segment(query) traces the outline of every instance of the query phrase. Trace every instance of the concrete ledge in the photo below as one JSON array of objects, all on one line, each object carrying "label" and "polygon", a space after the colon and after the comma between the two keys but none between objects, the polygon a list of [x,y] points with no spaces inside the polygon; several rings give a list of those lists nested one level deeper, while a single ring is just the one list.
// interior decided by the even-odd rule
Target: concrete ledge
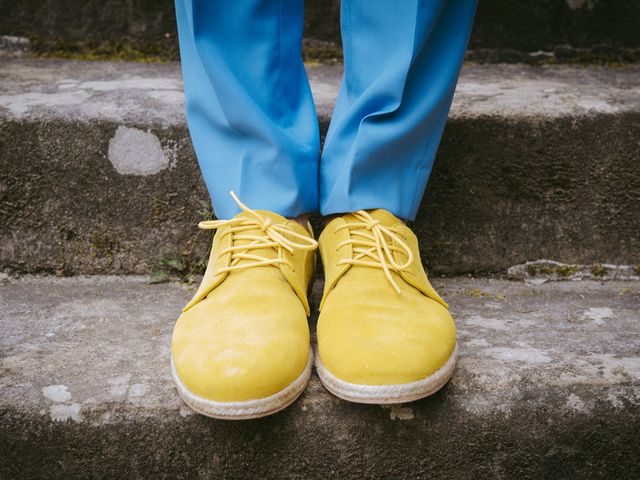
[{"label": "concrete ledge", "polygon": [[[640,425],[640,282],[554,282],[537,286],[500,280],[436,279],[435,285],[450,303],[458,325],[461,358],[451,383],[430,399],[390,408],[350,404],[327,394],[315,376],[302,398],[283,413],[257,421],[225,423],[194,415],[180,402],[169,373],[170,338],[173,322],[193,290],[177,284],[148,285],[139,277],[96,277],[63,279],[28,277],[0,284],[0,477],[5,478],[293,478],[486,478],[507,479],[577,478],[636,479],[640,474],[640,454],[637,448]],[[312,299],[316,309],[322,285],[317,281]]]},{"label": "concrete ledge", "polygon": [[[491,272],[504,270],[512,265],[543,258],[578,264],[640,264],[640,156],[637,143],[640,136],[640,67],[620,69],[495,65],[464,68],[436,165],[415,227],[424,247],[424,259],[433,273]],[[128,63],[10,60],[0,64],[0,224],[0,268],[11,272],[86,273],[148,273],[161,258],[182,259],[189,252],[189,270],[206,256],[206,235],[197,235],[196,223],[206,215],[207,195],[198,170],[183,117],[183,98],[178,64],[149,65]],[[308,67],[322,127],[327,127],[341,75],[341,66]]]},{"label": "concrete ledge", "polygon": [[[484,0],[479,3],[476,21],[470,44],[472,49],[506,49],[530,52],[553,49],[559,46],[594,47],[610,59],[616,58],[616,49],[623,47],[640,47],[636,28],[640,21],[640,6],[637,2],[625,0],[538,0],[534,2],[515,2],[511,0]],[[112,0],[105,2],[94,0],[24,0],[20,2],[0,0],[0,35],[36,36],[46,49],[47,43],[55,50],[72,52],[78,44],[98,45],[102,42],[112,42],[115,47],[131,46],[155,55],[159,50],[177,57],[176,24],[172,0]],[[306,0],[305,5],[305,37],[336,42],[340,41],[339,20],[339,0]]]}]

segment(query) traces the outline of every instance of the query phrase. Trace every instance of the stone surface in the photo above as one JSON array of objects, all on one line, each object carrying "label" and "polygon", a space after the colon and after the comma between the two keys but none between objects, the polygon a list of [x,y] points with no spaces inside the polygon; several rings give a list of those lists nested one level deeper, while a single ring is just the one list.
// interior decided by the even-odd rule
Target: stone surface
[{"label": "stone surface", "polygon": [[[328,394],[315,376],[301,399],[284,412],[258,421],[222,422],[195,415],[181,403],[169,374],[170,337],[174,319],[195,288],[177,284],[147,285],[141,277],[81,277],[66,279],[28,277],[4,280],[0,288],[0,454],[0,478],[357,478],[517,478],[521,479],[568,478],[636,479],[640,474],[640,454],[636,444],[640,429],[640,282],[553,282],[538,286],[493,279],[434,279],[434,284],[450,303],[459,330],[460,358],[453,380],[440,392],[429,399],[390,408],[349,404]],[[316,310],[322,285],[316,281],[312,300]]]},{"label": "stone surface", "polygon": [[[511,0],[482,0],[479,4],[478,12],[470,44],[471,49],[483,51],[490,50],[507,51],[497,54],[497,58],[519,57],[517,52],[554,51],[567,51],[573,48],[584,48],[605,59],[617,60],[620,48],[640,48],[637,27],[640,22],[640,5],[637,1],[619,0],[539,0],[527,2],[515,2]],[[177,58],[176,26],[172,0],[113,0],[106,2],[95,0],[27,0],[20,2],[0,0],[0,34],[25,36],[36,35],[41,43],[52,43],[55,48],[73,51],[74,41],[92,45],[106,41],[113,42],[113,49],[126,42],[152,54],[162,51]],[[309,38],[339,42],[339,0],[306,0],[305,5],[305,35]]]},{"label": "stone surface", "polygon": [[[15,272],[47,272],[65,275],[83,273],[147,273],[164,258],[182,272],[196,270],[206,256],[208,235],[199,235],[195,224],[207,216],[207,195],[195,160],[183,115],[184,101],[178,64],[149,65],[130,63],[10,60],[0,65],[0,269]],[[464,68],[436,164],[415,227],[422,242],[424,259],[433,273],[489,272],[505,270],[513,265],[544,258],[568,263],[640,265],[640,68],[529,67],[514,65],[495,65]],[[309,73],[323,131],[327,127],[342,71],[340,66],[310,66]]]},{"label": "stone surface", "polygon": [[511,280],[522,280],[530,284],[541,284],[550,281],[567,280],[571,281],[588,279],[593,280],[620,280],[627,281],[631,280],[636,281],[640,281],[640,266],[602,264],[586,265],[578,265],[568,264],[544,259],[513,266],[507,270],[507,278]]},{"label": "stone surface", "polygon": [[[623,0],[540,0],[524,2],[515,2],[511,0],[480,0],[478,4],[478,11],[473,33],[470,42],[470,48],[474,50],[509,50],[514,53],[518,51],[533,52],[542,50],[555,52],[555,59],[562,59],[563,55],[571,55],[572,47],[584,48],[595,57],[612,60],[617,59],[616,52],[621,47],[632,47],[637,49],[640,45],[636,27],[640,22],[640,3]],[[502,59],[509,57],[503,54]]]}]

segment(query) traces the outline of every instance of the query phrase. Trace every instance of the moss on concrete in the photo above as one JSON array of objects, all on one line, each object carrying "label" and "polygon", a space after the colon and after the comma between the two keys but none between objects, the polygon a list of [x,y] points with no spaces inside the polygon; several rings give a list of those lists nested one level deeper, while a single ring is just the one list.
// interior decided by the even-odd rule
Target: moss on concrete
[{"label": "moss on concrete", "polygon": [[179,52],[176,38],[167,33],[164,38],[152,39],[138,39],[126,37],[116,40],[96,40],[89,38],[81,40],[75,40],[62,37],[50,38],[32,34],[29,38],[31,55],[40,58],[57,58],[88,61],[132,61],[148,63],[175,61],[179,60]]},{"label": "moss on concrete", "polygon": [[543,51],[518,50],[511,48],[482,48],[468,50],[465,56],[466,64],[519,63],[534,65],[564,65],[587,66],[597,65],[612,68],[627,68],[640,62],[640,48],[607,48],[603,47],[585,48],[575,48],[563,45]]},{"label": "moss on concrete", "polygon": [[100,257],[105,257],[110,258],[116,253],[119,247],[119,244],[117,240],[112,238],[108,233],[103,233],[99,234],[92,234],[89,239],[89,243],[91,248],[91,257],[95,258]]},{"label": "moss on concrete", "polygon": [[[166,282],[176,278],[181,281],[187,283],[193,283],[196,276],[204,274],[208,261],[209,253],[211,249],[213,237],[209,231],[198,229],[187,241],[184,245],[176,250],[165,253],[161,258],[157,259],[148,278],[148,282],[152,284]],[[213,212],[208,202],[201,201],[201,208],[199,211],[200,220],[204,221],[213,219]],[[157,203],[154,203],[154,214]]]},{"label": "moss on concrete", "polygon": [[602,277],[608,272],[607,268],[599,264],[595,265],[591,268],[591,274],[596,277]]},{"label": "moss on concrete", "polygon": [[[123,37],[117,40],[97,40],[90,38],[79,40],[62,37],[46,37],[35,34],[29,37],[29,49],[32,56],[39,58],[54,58],[89,61],[131,61],[149,63],[180,61],[179,48],[175,35],[167,34],[160,38],[150,39]],[[304,62],[312,65],[341,63],[343,58],[342,48],[335,43],[315,40],[305,40],[303,44],[302,55]]]},{"label": "moss on concrete", "polygon": [[506,301],[506,296],[502,294],[496,294],[479,289],[472,289],[470,290],[466,290],[462,292],[462,295],[470,297],[483,297],[490,298],[502,301]]},{"label": "moss on concrete", "polygon": [[341,47],[332,42],[326,42],[310,40],[305,40],[303,43],[302,56],[305,63],[310,65],[319,64],[327,64],[342,63],[343,59],[343,52]]},{"label": "moss on concrete", "polygon": [[569,277],[575,274],[578,270],[577,266],[569,265],[557,265],[535,264],[531,264],[527,266],[527,271],[531,276],[550,275],[556,275],[560,277],[565,278]]},{"label": "moss on concrete", "polygon": [[558,64],[583,65],[587,66],[592,65],[599,65],[611,68],[623,68],[640,62],[640,50],[636,49],[620,49],[603,52],[595,50],[575,51],[566,56],[556,54],[540,63],[553,65]]},{"label": "moss on concrete", "polygon": [[[116,40],[109,40],[90,38],[76,39],[62,36],[52,37],[33,34],[29,36],[29,48],[31,55],[40,58],[57,58],[78,60],[131,61],[150,63],[176,61],[180,60],[178,42],[175,33],[166,33],[159,37],[149,38],[121,37]],[[608,48],[604,47],[584,48],[574,48],[566,46],[559,46],[547,52],[533,52],[508,48],[479,49],[469,50],[466,56],[467,63],[521,63],[541,65],[571,64],[576,65],[600,65],[612,68],[622,68],[640,62],[640,48]],[[335,42],[312,39],[303,39],[302,56],[305,63],[312,65],[342,63],[343,59],[343,48]]]}]

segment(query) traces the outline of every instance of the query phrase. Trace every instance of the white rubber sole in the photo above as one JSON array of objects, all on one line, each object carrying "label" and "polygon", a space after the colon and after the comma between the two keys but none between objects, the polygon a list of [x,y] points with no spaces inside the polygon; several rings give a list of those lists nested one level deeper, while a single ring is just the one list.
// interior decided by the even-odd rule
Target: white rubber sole
[{"label": "white rubber sole", "polygon": [[432,374],[418,381],[403,384],[381,385],[366,385],[347,382],[336,377],[327,370],[322,363],[319,354],[316,358],[316,369],[323,384],[329,392],[340,398],[351,402],[369,404],[392,404],[410,402],[432,395],[442,388],[452,376],[456,366],[458,349],[457,343],[450,357],[442,367]]},{"label": "white rubber sole", "polygon": [[309,381],[311,375],[313,360],[313,352],[310,348],[308,361],[302,374],[284,389],[268,397],[246,401],[232,402],[217,402],[195,395],[186,388],[178,377],[172,357],[171,362],[172,373],[180,396],[189,407],[200,414],[217,419],[234,420],[255,419],[273,414],[285,408],[291,404],[301,395]]}]

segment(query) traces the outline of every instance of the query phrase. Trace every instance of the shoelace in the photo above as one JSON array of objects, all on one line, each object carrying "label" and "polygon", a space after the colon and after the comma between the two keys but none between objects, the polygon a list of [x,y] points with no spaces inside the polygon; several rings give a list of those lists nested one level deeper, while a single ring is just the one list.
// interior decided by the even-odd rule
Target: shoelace
[{"label": "shoelace", "polygon": [[[281,255],[283,249],[291,254],[296,250],[314,250],[317,246],[317,242],[312,238],[298,233],[283,225],[275,224],[270,218],[266,218],[256,211],[248,207],[239,200],[235,193],[231,190],[230,195],[242,210],[250,214],[252,218],[234,218],[226,220],[220,220],[204,221],[199,223],[199,228],[207,230],[216,229],[225,226],[230,226],[229,232],[234,240],[246,240],[251,242],[243,245],[233,245],[220,251],[220,255],[231,253],[231,261],[229,266],[220,269],[219,273],[262,266],[285,264],[292,267],[292,263]],[[270,258],[251,253],[250,250],[272,248],[276,250],[278,258]],[[258,227],[262,234],[251,234],[241,233],[250,230],[254,230]],[[251,260],[254,262],[238,264],[241,260]]]},{"label": "shoelace", "polygon": [[[398,294],[402,292],[390,272],[392,271],[399,273],[410,265],[414,258],[410,247],[393,231],[383,225],[366,211],[360,210],[352,214],[360,221],[354,222],[348,222],[336,228],[336,232],[343,229],[349,229],[351,238],[339,243],[337,249],[351,243],[353,251],[353,258],[340,260],[337,265],[347,264],[379,268],[383,270],[386,277]],[[402,252],[407,258],[406,263],[400,264],[395,260],[393,252]]]}]

